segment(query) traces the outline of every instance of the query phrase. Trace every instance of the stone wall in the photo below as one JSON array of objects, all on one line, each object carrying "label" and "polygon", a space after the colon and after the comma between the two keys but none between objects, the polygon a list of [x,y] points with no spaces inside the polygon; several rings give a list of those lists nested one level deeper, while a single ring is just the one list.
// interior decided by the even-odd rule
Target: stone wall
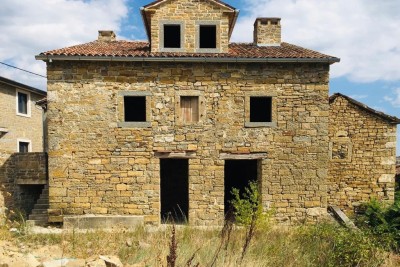
[{"label": "stone wall", "polygon": [[353,212],[354,207],[373,198],[380,200],[394,201],[394,188],[396,141],[396,125],[390,123],[386,120],[358,107],[344,98],[339,96],[330,104],[329,132],[330,144],[330,156],[328,178],[328,205],[336,205],[348,212]]},{"label": "stone wall", "polygon": [[14,210],[24,210],[27,214],[32,207],[43,185],[47,183],[47,155],[42,152],[37,152],[35,153],[14,153],[6,159],[0,167],[0,182],[1,186],[0,191],[3,196],[3,207]]},{"label": "stone wall", "polygon": [[[328,80],[329,64],[264,64],[244,63],[238,64],[130,62],[55,62],[47,64],[48,78],[49,177],[50,212],[54,221],[61,214],[121,214],[144,215],[147,223],[160,223],[160,157],[173,153],[177,156],[189,158],[189,223],[199,225],[211,225],[222,224],[224,217],[224,159],[241,155],[268,155],[260,158],[260,184],[262,188],[262,200],[265,207],[275,207],[278,221],[292,223],[317,217],[326,210],[326,183],[328,156]],[[121,92],[139,92],[146,95],[149,127],[125,127],[120,123]],[[246,127],[246,102],[251,95],[273,96],[272,124],[262,127]],[[177,100],[186,93],[190,95],[195,93],[200,96],[203,113],[198,123],[186,125],[179,122]]]},{"label": "stone wall", "polygon": [[198,24],[195,22],[214,23],[217,25],[217,49],[222,53],[228,52],[229,36],[229,19],[228,14],[223,12],[228,8],[205,1],[189,0],[182,0],[180,1],[169,1],[157,7],[151,17],[151,52],[157,52],[162,51],[162,40],[163,36],[161,33],[162,27],[162,23],[172,24],[181,23],[181,29],[183,38],[183,46],[181,52],[193,53],[197,51],[198,46],[196,39],[198,36]]}]

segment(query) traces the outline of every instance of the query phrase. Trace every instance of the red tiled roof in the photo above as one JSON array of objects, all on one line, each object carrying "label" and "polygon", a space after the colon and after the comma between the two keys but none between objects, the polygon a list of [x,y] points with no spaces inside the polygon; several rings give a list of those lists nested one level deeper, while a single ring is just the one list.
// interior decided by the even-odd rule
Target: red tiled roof
[{"label": "red tiled roof", "polygon": [[283,43],[279,46],[257,46],[251,43],[230,43],[228,53],[194,53],[172,52],[163,52],[151,53],[149,42],[129,41],[120,41],[104,42],[94,41],[89,43],[44,52],[39,55],[37,59],[43,59],[43,57],[62,56],[99,57],[112,57],[143,58],[233,58],[256,59],[321,59],[330,60],[330,62],[339,62],[338,58],[327,55],[287,43]]}]

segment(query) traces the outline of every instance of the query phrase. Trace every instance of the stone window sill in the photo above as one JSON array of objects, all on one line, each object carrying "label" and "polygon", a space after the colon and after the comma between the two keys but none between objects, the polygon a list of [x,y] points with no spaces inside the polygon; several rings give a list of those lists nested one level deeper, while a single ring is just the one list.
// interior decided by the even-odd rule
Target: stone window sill
[{"label": "stone window sill", "polygon": [[151,122],[118,122],[118,127],[123,128],[150,128],[151,126]]},{"label": "stone window sill", "polygon": [[277,123],[275,122],[245,122],[245,127],[248,128],[252,128],[269,127],[276,127],[277,125]]}]

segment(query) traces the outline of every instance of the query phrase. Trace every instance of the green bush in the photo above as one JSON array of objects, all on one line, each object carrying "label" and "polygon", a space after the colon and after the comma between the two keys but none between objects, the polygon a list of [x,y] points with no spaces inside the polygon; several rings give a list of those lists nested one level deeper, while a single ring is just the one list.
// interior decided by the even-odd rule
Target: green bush
[{"label": "green bush", "polygon": [[300,242],[304,257],[310,257],[306,262],[309,262],[311,266],[380,266],[384,261],[384,253],[373,237],[367,232],[345,228],[341,226],[325,223],[314,225],[301,228],[298,236],[301,240],[296,241]]},{"label": "green bush", "polygon": [[364,208],[365,212],[361,215],[356,218],[356,224],[361,228],[365,230],[370,231],[379,239],[381,244],[390,248],[396,251],[399,251],[400,243],[400,200],[398,199],[391,205],[386,205],[380,202],[373,198],[370,202],[364,204]]}]

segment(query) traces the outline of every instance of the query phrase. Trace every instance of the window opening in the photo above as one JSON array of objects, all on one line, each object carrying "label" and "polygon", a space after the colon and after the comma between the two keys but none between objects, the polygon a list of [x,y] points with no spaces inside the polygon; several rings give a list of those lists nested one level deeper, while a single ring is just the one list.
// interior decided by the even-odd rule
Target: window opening
[{"label": "window opening", "polygon": [[164,25],[164,48],[181,48],[181,29],[180,25]]},{"label": "window opening", "polygon": [[250,122],[272,122],[272,97],[250,97]]},{"label": "window opening", "polygon": [[181,96],[180,101],[181,113],[182,121],[185,122],[198,122],[199,120],[199,97],[197,96]]},{"label": "window opening", "polygon": [[19,152],[22,153],[28,153],[29,151],[29,142],[21,142],[20,140],[19,145]]},{"label": "window opening", "polygon": [[20,92],[18,92],[18,113],[23,114],[28,114],[28,95],[24,93]]},{"label": "window opening", "polygon": [[128,122],[145,122],[146,120],[146,97],[144,96],[125,96],[124,99],[124,111],[125,121]]},{"label": "window opening", "polygon": [[216,44],[217,40],[216,35],[216,25],[200,25],[200,48],[216,48]]}]

